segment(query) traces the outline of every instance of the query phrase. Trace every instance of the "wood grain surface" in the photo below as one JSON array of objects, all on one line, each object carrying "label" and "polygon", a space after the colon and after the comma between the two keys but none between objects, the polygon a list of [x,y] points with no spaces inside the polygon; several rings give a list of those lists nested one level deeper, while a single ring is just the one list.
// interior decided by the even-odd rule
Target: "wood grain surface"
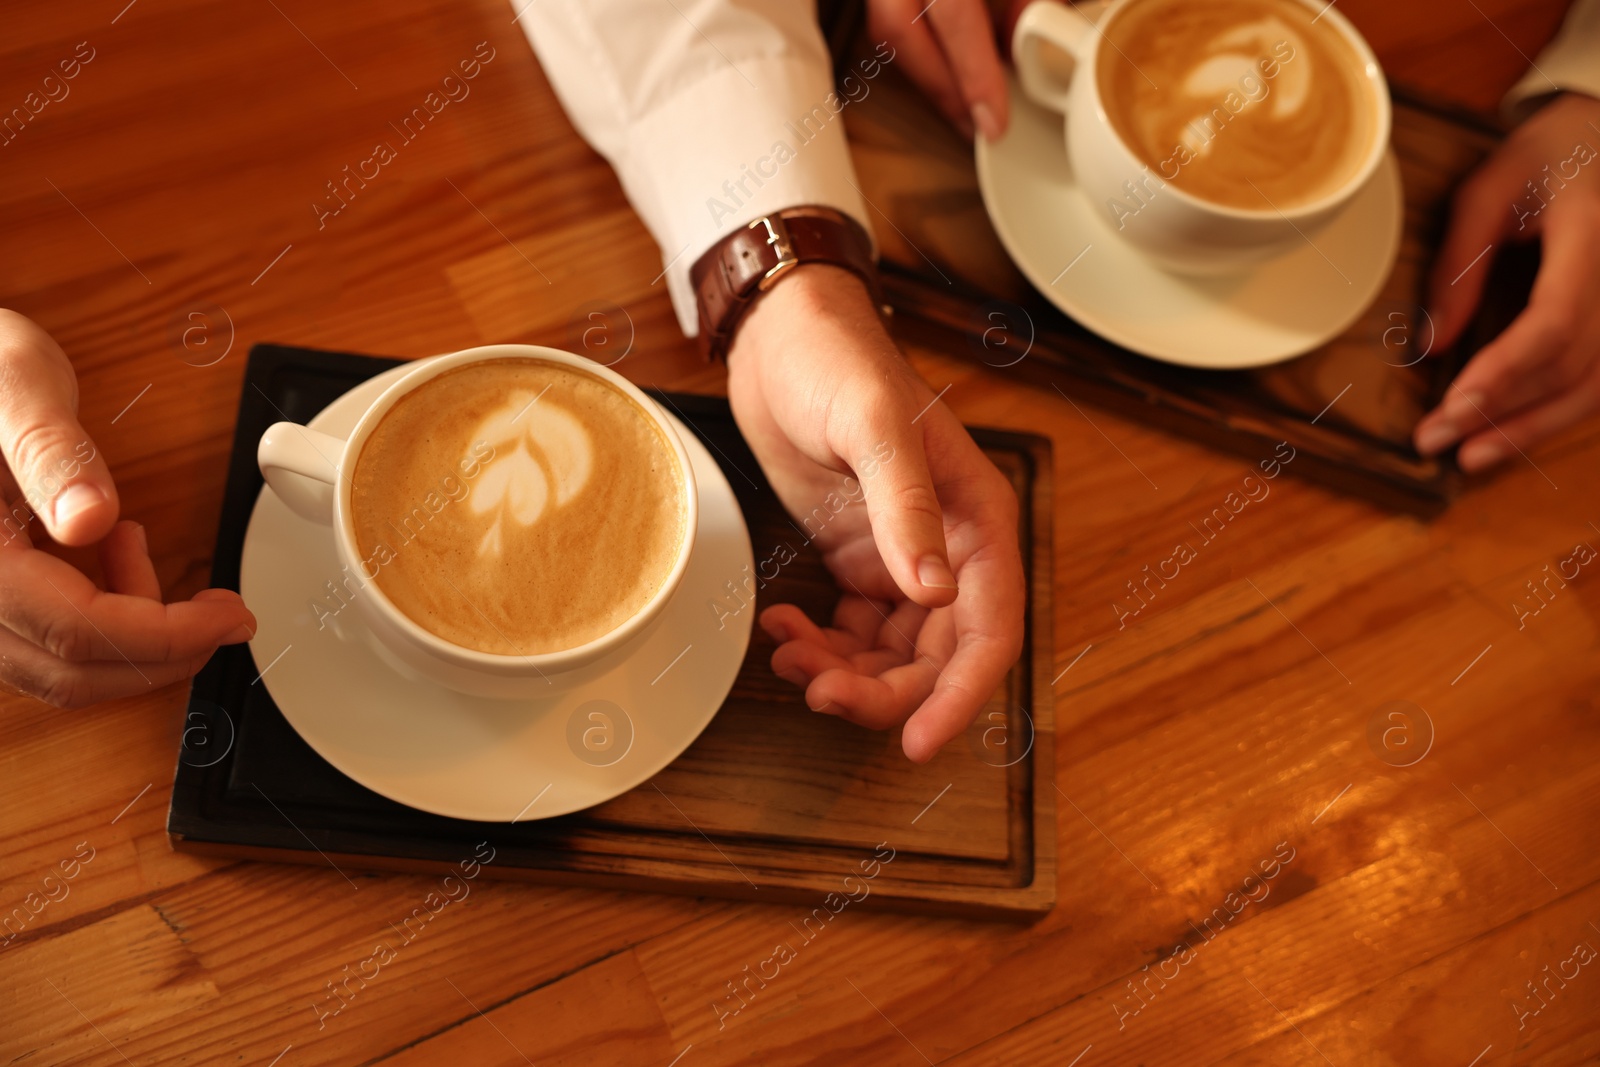
[{"label": "wood grain surface", "polygon": [[[438,879],[211,860],[171,852],[162,825],[181,727],[182,686],[73,713],[7,697],[0,704],[0,914],[26,917],[0,950],[0,1062],[126,1064],[578,1063],[709,1064],[1579,1064],[1600,1057],[1600,888],[1596,588],[1587,572],[1551,590],[1520,631],[1513,605],[1581,542],[1600,544],[1596,426],[1584,425],[1468,490],[1439,518],[1423,523],[1281,476],[1121,630],[1111,604],[1241,483],[1247,464],[963,359],[915,349],[912,361],[963,421],[1049,435],[1054,441],[1059,905],[1035,926],[845,912],[766,980],[756,977],[804,914],[792,907],[479,881],[379,963],[374,947],[436,892]],[[6,4],[0,106],[9,112],[84,40],[95,50],[63,100],[49,104],[0,150],[0,293],[60,339],[80,373],[82,418],[116,474],[127,514],[145,524],[165,587],[187,596],[208,574],[244,349],[257,340],[419,356],[494,340],[567,344],[595,301],[621,308],[635,346],[618,368],[643,385],[717,393],[723,381],[679,336],[657,276],[661,260],[606,167],[573,133],[504,3],[140,0],[50,5]],[[1474,107],[1490,107],[1560,21],[1556,0],[1342,1],[1395,78]],[[495,50],[464,101],[449,104],[321,230],[312,206],[483,40]]]}]

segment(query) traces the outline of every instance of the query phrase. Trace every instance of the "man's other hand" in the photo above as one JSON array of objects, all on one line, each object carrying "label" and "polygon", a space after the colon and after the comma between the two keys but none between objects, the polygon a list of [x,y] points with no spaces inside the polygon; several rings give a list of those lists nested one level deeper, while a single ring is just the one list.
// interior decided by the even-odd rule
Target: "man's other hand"
[{"label": "man's other hand", "polygon": [[[67,709],[145,691],[193,676],[220,645],[246,641],[255,631],[255,619],[235,592],[208,588],[187,602],[164,604],[142,526],[118,519],[118,494],[102,455],[77,420],[77,385],[74,371],[61,348],[39,326],[15,312],[0,310],[0,493],[5,499],[0,523],[0,686]],[[62,560],[33,546],[46,535],[62,545],[80,546],[98,543],[106,591]]]}]

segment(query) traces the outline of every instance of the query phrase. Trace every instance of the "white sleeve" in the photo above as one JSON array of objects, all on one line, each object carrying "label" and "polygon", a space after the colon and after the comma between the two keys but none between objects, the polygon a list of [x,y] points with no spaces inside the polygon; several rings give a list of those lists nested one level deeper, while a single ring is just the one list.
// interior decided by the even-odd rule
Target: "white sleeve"
[{"label": "white sleeve", "polygon": [[871,228],[854,174],[840,113],[849,100],[835,95],[829,55],[816,21],[815,0],[781,0],[752,6],[728,0],[513,0],[519,20],[568,115],[588,142],[613,165],[628,198],[660,246],[666,283],[685,334],[697,333],[695,299],[688,278],[689,266],[721,236],[767,213],[799,204],[829,205]]},{"label": "white sleeve", "polygon": [[1535,59],[1531,68],[1507,94],[1502,103],[1502,109],[1509,118],[1525,118],[1545,96],[1560,91],[1574,91],[1600,98],[1600,0],[1574,0],[1557,35]]}]

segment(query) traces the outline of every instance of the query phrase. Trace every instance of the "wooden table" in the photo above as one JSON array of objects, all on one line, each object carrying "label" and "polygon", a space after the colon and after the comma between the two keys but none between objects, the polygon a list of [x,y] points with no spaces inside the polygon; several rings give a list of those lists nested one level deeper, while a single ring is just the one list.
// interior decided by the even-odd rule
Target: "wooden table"
[{"label": "wooden table", "polygon": [[[1244,464],[969,363],[918,352],[913,361],[965,421],[1047,434],[1055,441],[1060,905],[1034,927],[851,912],[720,1029],[711,1004],[787,935],[794,908],[481,882],[320,1027],[314,1006],[436,879],[204,860],[171,852],[162,827],[181,725],[182,686],[74,713],[12,698],[0,705],[0,913],[22,905],[65,860],[77,873],[0,953],[0,1061],[8,1063],[568,1063],[1339,1064],[1568,1064],[1600,1056],[1600,965],[1577,963],[1600,945],[1600,732],[1596,725],[1596,585],[1581,573],[1519,631],[1513,603],[1579,542],[1600,540],[1595,425],[1579,428],[1473,489],[1436,522],[1397,517],[1287,477],[1120,632],[1110,602],[1247,473]],[[0,105],[16,105],[82,40],[95,52],[70,87],[0,151],[1,293],[59,338],[79,368],[83,420],[110,461],[129,515],[146,524],[162,581],[179,596],[205,584],[244,349],[260,339],[417,357],[494,340],[566,344],[573,315],[599,299],[626,308],[638,338],[621,370],[642,384],[714,392],[723,384],[679,336],[657,275],[660,259],[605,167],[572,132],[504,3],[105,2],[9,6]],[[1476,107],[1490,106],[1560,20],[1553,0],[1412,5],[1345,0],[1394,77]],[[320,230],[311,204],[483,40],[495,51],[478,79]],[[180,338],[195,326],[230,356],[203,368]]]}]

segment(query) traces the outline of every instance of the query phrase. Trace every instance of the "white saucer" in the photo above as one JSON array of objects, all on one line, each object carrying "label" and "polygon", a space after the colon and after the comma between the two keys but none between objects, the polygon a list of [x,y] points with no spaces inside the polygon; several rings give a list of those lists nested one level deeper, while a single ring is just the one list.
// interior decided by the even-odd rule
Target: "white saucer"
[{"label": "white saucer", "polygon": [[1125,242],[1077,189],[1068,163],[1061,116],[1029,101],[1012,78],[1012,120],[1006,135],[994,145],[977,138],[977,173],[984,204],[1005,248],[1029,281],[1066,314],[1104,338],[1133,351],[1171,363],[1217,369],[1259,366],[1298,356],[1338,336],[1360,317],[1379,293],[1398,255],[1404,204],[1397,161],[1391,151],[1371,182],[1339,217],[1292,250],[1244,274],[1215,278],[1189,278],[1162,270]]},{"label": "white saucer", "polygon": [[[330,529],[294,515],[269,489],[260,493],[246,532],[241,567],[241,593],[260,623],[250,648],[269,693],[293,728],[327,761],[361,785],[401,803],[447,817],[486,821],[524,821],[569,813],[616,797],[650,778],[682,753],[707,726],[731,688],[748,647],[755,608],[753,603],[719,623],[710,601],[738,608],[723,586],[755,566],[748,530],[730,485],[702,443],[675,418],[701,492],[697,540],[682,585],[657,626],[615,653],[587,684],[547,701],[505,702],[479,699],[394,674],[379,658],[354,609],[341,610],[329,627],[319,632],[312,601],[334,605],[323,583],[342,579]],[[410,365],[385,372],[348,392],[308,423],[317,430],[344,436],[379,393]]]}]

